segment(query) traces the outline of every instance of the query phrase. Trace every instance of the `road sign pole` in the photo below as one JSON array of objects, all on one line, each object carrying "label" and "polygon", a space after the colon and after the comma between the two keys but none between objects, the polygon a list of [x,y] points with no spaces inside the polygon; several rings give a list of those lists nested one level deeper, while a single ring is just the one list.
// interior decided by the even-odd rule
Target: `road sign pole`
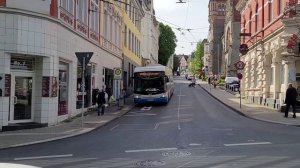
[{"label": "road sign pole", "polygon": [[241,108],[241,79],[239,82],[239,88],[240,100],[240,110]]}]

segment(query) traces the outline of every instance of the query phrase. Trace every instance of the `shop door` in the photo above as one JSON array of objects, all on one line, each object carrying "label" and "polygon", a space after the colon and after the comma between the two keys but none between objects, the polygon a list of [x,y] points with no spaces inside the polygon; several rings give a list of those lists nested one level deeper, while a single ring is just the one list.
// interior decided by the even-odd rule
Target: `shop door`
[{"label": "shop door", "polygon": [[33,89],[32,91],[33,85],[33,76],[31,75],[26,75],[22,74],[24,75],[12,75],[12,79],[11,80],[12,84],[11,87],[10,108],[10,116],[9,114],[10,120],[9,118],[10,123],[31,122],[33,117],[32,115],[33,107]]}]

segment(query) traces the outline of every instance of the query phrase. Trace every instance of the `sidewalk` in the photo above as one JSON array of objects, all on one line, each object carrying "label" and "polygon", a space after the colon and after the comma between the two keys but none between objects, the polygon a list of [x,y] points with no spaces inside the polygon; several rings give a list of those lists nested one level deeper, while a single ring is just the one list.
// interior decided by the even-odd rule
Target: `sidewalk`
[{"label": "sidewalk", "polygon": [[105,110],[105,114],[102,116],[98,116],[96,111],[89,112],[86,116],[83,117],[83,128],[82,125],[82,120],[81,116],[64,122],[59,123],[58,125],[41,128],[31,129],[27,129],[15,131],[0,132],[0,149],[27,145],[40,143],[52,141],[62,139],[79,135],[89,132],[99,127],[103,126],[113,120],[125,114],[134,107],[132,97],[128,97],[126,99],[126,103],[120,110],[117,105],[113,105],[109,107]]},{"label": "sidewalk", "polygon": [[300,117],[299,113],[295,114],[298,115],[296,119],[292,118],[292,114],[290,111],[289,115],[289,118],[283,118],[284,114],[277,111],[277,110],[263,106],[250,103],[243,99],[242,100],[241,109],[240,106],[240,99],[239,97],[219,88],[213,88],[213,86],[210,87],[207,82],[199,80],[196,82],[208,93],[216,99],[228,107],[244,116],[258,120],[274,123],[288,125],[296,126],[300,126]]}]

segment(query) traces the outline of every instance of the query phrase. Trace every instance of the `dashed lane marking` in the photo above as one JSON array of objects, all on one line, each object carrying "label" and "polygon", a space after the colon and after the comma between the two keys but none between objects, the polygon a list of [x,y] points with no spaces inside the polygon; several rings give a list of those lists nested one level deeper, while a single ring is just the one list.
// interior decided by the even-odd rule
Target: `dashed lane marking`
[{"label": "dashed lane marking", "polygon": [[158,148],[156,149],[147,149],[133,150],[126,150],[125,153],[131,153],[142,152],[146,152],[161,151],[166,151],[173,150],[177,150],[177,148]]},{"label": "dashed lane marking", "polygon": [[66,154],[64,155],[54,155],[44,156],[40,156],[26,157],[14,158],[15,161],[26,160],[42,159],[56,158],[71,157],[74,155],[72,154]]},{"label": "dashed lane marking", "polygon": [[258,145],[268,145],[273,143],[270,142],[255,142],[251,143],[243,143],[229,144],[225,144],[223,145],[229,147],[234,146],[243,146]]}]

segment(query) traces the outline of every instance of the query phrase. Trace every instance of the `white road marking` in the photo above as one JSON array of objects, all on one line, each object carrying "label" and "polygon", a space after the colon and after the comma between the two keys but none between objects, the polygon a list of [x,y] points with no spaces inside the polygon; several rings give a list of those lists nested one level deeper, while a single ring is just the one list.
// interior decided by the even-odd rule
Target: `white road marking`
[{"label": "white road marking", "polygon": [[23,160],[27,160],[42,159],[57,158],[67,157],[71,157],[74,155],[72,154],[66,154],[64,155],[56,155],[42,156],[27,157],[15,158],[13,159],[16,161]]},{"label": "white road marking", "polygon": [[270,142],[255,142],[251,143],[243,143],[229,144],[225,144],[223,145],[229,147],[232,146],[242,146],[257,145],[268,145],[273,143]]},{"label": "white road marking", "polygon": [[150,107],[144,107],[140,109],[143,111],[147,111],[151,110],[152,106],[148,106]]},{"label": "white road marking", "polygon": [[148,149],[134,150],[126,150],[125,153],[132,153],[141,152],[145,152],[160,151],[166,151],[173,150],[177,150],[177,148],[159,148],[157,149]]},{"label": "white road marking", "polygon": [[199,146],[203,144],[192,143],[188,145],[191,146]]},{"label": "white road marking", "polygon": [[[180,121],[180,115],[181,101],[181,96],[178,96],[179,100],[178,105],[178,110],[177,108],[178,113],[177,118],[178,116],[178,130],[181,130]],[[179,95],[183,95],[181,93],[182,91],[180,86],[180,91]]]},{"label": "white road marking", "polygon": [[119,127],[119,124],[110,129],[110,131],[112,131],[118,127]]},{"label": "white road marking", "polygon": [[158,123],[156,124],[154,129],[157,130],[160,124]]}]

